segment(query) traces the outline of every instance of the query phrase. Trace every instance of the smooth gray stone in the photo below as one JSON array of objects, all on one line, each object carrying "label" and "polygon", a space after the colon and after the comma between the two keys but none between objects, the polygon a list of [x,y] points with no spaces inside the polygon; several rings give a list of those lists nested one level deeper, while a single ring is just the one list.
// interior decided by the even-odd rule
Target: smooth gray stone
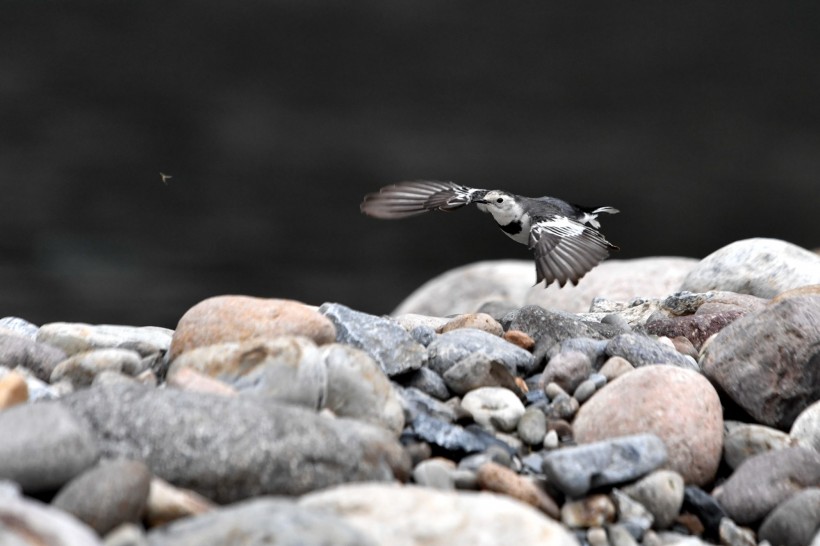
[{"label": "smooth gray stone", "polygon": [[38,326],[22,318],[11,316],[0,318],[0,328],[14,332],[20,336],[32,341],[35,340],[37,332],[39,328]]},{"label": "smooth gray stone", "polygon": [[338,342],[350,345],[366,352],[377,362],[385,373],[391,377],[418,369],[422,366],[426,359],[426,348],[416,341],[407,331],[394,321],[354,310],[337,303],[325,303],[317,309],[330,320],[336,328]]},{"label": "smooth gray stone", "polygon": [[101,546],[102,542],[92,529],[69,514],[45,504],[25,497],[6,496],[0,498],[0,545],[5,546]]},{"label": "smooth gray stone", "polygon": [[105,371],[115,371],[131,376],[135,376],[147,369],[140,354],[130,349],[112,348],[90,350],[76,354],[59,363],[54,369],[49,380],[52,384],[65,380],[69,381],[75,389],[90,386],[97,375]]},{"label": "smooth gray stone", "polygon": [[92,430],[83,422],[66,409],[52,402],[19,405],[0,412],[0,479],[7,479],[17,482],[27,494],[54,491],[94,463],[99,458],[99,452]]},{"label": "smooth gray stone", "polygon": [[480,330],[469,328],[462,328],[441,334],[428,347],[429,367],[443,376],[450,368],[463,359],[474,354],[481,354],[486,360],[495,361],[503,365],[510,373],[515,374],[517,370],[529,370],[533,364],[533,355],[529,352],[492,334]]},{"label": "smooth gray stone", "polygon": [[20,365],[29,370],[39,379],[48,382],[52,372],[57,365],[66,358],[65,352],[57,348],[23,337],[0,334],[0,366],[5,366],[12,369]]},{"label": "smooth gray stone", "polygon": [[387,430],[354,420],[325,418],[310,410],[284,404],[259,396],[224,396],[194,392],[150,388],[133,385],[112,385],[82,390],[51,403],[64,405],[92,427],[103,454],[109,457],[121,457],[144,461],[154,474],[178,486],[191,489],[219,503],[228,503],[254,496],[268,494],[298,495],[308,491],[349,481],[394,480],[394,471],[401,476],[409,475],[409,457]]},{"label": "smooth gray stone", "polygon": [[559,449],[546,454],[544,458],[544,472],[553,484],[571,497],[579,497],[595,487],[617,484],[635,479],[657,468],[667,460],[667,453],[663,441],[654,434],[637,434],[579,446]]},{"label": "smooth gray stone", "polygon": [[139,522],[147,503],[152,475],[143,462],[118,459],[104,461],[84,472],[65,485],[52,501],[52,505],[73,515],[91,527],[102,536],[121,524]]},{"label": "smooth gray stone", "polygon": [[536,343],[533,352],[536,364],[541,361],[551,348],[557,343],[573,338],[582,338],[600,339],[604,337],[588,324],[581,321],[573,315],[568,313],[548,311],[538,305],[527,305],[505,316],[501,323],[505,330],[511,329],[523,331],[532,337]]},{"label": "smooth gray stone", "polygon": [[399,381],[406,387],[411,388],[415,388],[438,400],[447,400],[452,396],[443,378],[438,374],[424,365],[422,368],[411,372],[402,377]]},{"label": "smooth gray stone", "polygon": [[231,505],[193,517],[185,518],[150,531],[147,536],[149,546],[195,546],[256,545],[269,544],[279,546],[375,546],[374,542],[366,535],[351,526],[338,516],[298,506],[291,501],[283,498],[262,497]]},{"label": "smooth gray stone", "polygon": [[642,504],[645,508],[651,512],[654,518],[654,528],[659,529],[666,529],[674,523],[680,511],[684,497],[684,478],[676,472],[669,470],[658,470],[651,473],[632,484],[626,486],[622,489],[626,494]]},{"label": "smooth gray stone", "polygon": [[772,545],[793,546],[809,546],[816,533],[820,532],[820,487],[811,487],[796,493],[780,504],[766,517],[759,529],[758,536],[760,540],[768,540]]},{"label": "smooth gray stone", "polygon": [[790,436],[796,440],[802,446],[813,449],[820,452],[820,399],[810,405],[799,414],[795,420],[790,430]]},{"label": "smooth gray stone", "polygon": [[539,409],[529,406],[525,411],[518,422],[517,429],[518,436],[527,444],[533,446],[537,446],[542,445],[546,434],[547,422],[546,415]]},{"label": "smooth gray stone", "polygon": [[606,352],[609,357],[618,356],[623,358],[630,362],[634,367],[638,367],[656,364],[668,364],[692,370],[699,371],[697,364],[692,360],[685,357],[672,348],[663,345],[649,337],[638,334],[622,334],[614,338],[608,343]]},{"label": "smooth gray stone", "polygon": [[596,370],[600,369],[606,359],[606,348],[608,344],[608,340],[595,339],[584,337],[573,338],[567,339],[553,346],[548,353],[549,358],[553,358],[560,353],[573,352],[579,352],[585,354],[589,360],[592,367]]},{"label": "smooth gray stone", "polygon": [[515,382],[515,378],[508,368],[496,361],[487,358],[485,354],[475,353],[457,362],[444,373],[443,379],[448,388],[458,395],[464,395],[473,390],[483,387],[503,387],[519,395],[520,389]]},{"label": "smooth gray stone", "polygon": [[166,328],[150,326],[139,327],[124,325],[95,325],[80,323],[57,322],[42,325],[39,329],[37,335],[37,341],[59,348],[70,356],[77,353],[94,349],[109,348],[117,348],[130,349],[138,352],[143,356],[148,356],[158,352],[166,353],[169,348],[174,331]]},{"label": "smooth gray stone", "polygon": [[420,462],[413,470],[413,479],[415,483],[427,487],[444,490],[451,490],[455,488],[453,474],[456,466],[449,461],[439,458],[435,458]]}]

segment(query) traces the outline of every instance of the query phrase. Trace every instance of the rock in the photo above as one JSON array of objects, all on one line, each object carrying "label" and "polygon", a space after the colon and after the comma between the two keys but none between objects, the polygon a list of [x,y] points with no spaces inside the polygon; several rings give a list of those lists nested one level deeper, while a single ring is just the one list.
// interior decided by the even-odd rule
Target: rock
[{"label": "rock", "polygon": [[39,343],[31,339],[14,335],[0,335],[0,366],[6,366],[10,368],[21,366],[33,372],[35,376],[44,381],[48,381],[53,370],[59,362],[65,360],[67,354],[59,349],[43,343]]},{"label": "rock", "polygon": [[549,516],[557,519],[560,515],[560,511],[556,502],[531,480],[519,475],[515,471],[494,462],[487,462],[479,467],[477,474],[478,486],[484,490],[504,494],[521,501],[540,510]]},{"label": "rock", "polygon": [[151,474],[147,467],[141,462],[119,459],[117,460],[103,461],[74,478],[63,487],[52,501],[52,505],[73,515],[91,527],[100,535],[104,535],[122,523],[136,523],[141,520],[148,498]]},{"label": "rock", "polygon": [[721,520],[726,519],[726,514],[720,504],[710,495],[696,486],[686,486],[684,490],[684,499],[682,511],[695,515],[704,528],[706,537],[715,540],[719,535],[719,528]]},{"label": "rock", "polygon": [[22,318],[11,316],[0,318],[0,330],[5,334],[13,335],[17,337],[23,338],[34,341],[39,327]]},{"label": "rock", "polygon": [[52,492],[93,464],[100,455],[90,429],[64,408],[49,402],[44,403],[19,405],[0,412],[0,479],[8,479],[18,483],[26,493],[32,494]]},{"label": "rock", "polygon": [[238,390],[224,382],[187,367],[179,367],[173,375],[169,375],[165,384],[168,387],[195,392],[217,394],[227,396],[232,396],[238,394]]},{"label": "rock", "polygon": [[667,470],[658,470],[649,474],[633,484],[623,487],[624,492],[647,508],[653,515],[655,529],[666,529],[674,523],[680,511],[684,497],[684,481],[682,476],[676,472]]},{"label": "rock", "polygon": [[796,440],[801,445],[815,450],[820,452],[820,399],[803,410],[794,421],[790,431],[790,436]]},{"label": "rock", "polygon": [[744,314],[762,309],[770,301],[766,298],[762,298],[747,294],[739,294],[734,292],[722,291],[707,292],[708,298],[698,308],[695,312],[696,315],[729,312],[735,311]]},{"label": "rock", "polygon": [[435,335],[435,331],[448,322],[447,318],[410,313],[391,317],[394,321],[408,332],[412,332],[415,329],[420,327],[432,331]]},{"label": "rock", "polygon": [[105,388],[96,387],[79,391],[58,401],[92,426],[102,453],[109,457],[124,457],[144,461],[154,474],[178,486],[192,489],[216,502],[227,503],[262,494],[294,495],[346,481],[373,480],[392,480],[394,475],[409,475],[409,461],[403,450],[385,430],[352,420],[324,418],[307,409],[284,405],[257,397],[232,397],[122,385],[113,385]]},{"label": "rock", "polygon": [[723,518],[720,523],[719,528],[720,543],[729,546],[757,546],[754,533],[751,529],[740,527],[735,522],[728,518]]},{"label": "rock", "polygon": [[577,286],[566,286],[560,289],[554,285],[543,289],[541,285],[533,286],[526,295],[525,304],[577,313],[589,310],[592,300],[597,297],[603,297],[611,300],[628,301],[639,296],[645,298],[657,298],[662,297],[676,290],[685,277],[697,263],[695,259],[670,257],[654,257],[626,260],[607,260],[588,273]]},{"label": "rock", "polygon": [[592,363],[587,355],[577,351],[567,351],[559,353],[550,359],[545,368],[542,377],[542,381],[545,385],[552,382],[556,383],[560,386],[567,392],[573,392],[593,371]]},{"label": "rock", "polygon": [[517,432],[522,441],[531,446],[539,446],[543,444],[547,429],[547,420],[545,414],[538,408],[531,406],[526,408],[517,425]]},{"label": "rock", "polygon": [[737,468],[716,494],[716,498],[731,519],[741,524],[752,524],[762,519],[782,501],[804,488],[816,486],[820,481],[820,453],[800,447],[789,448],[765,452],[749,458]]},{"label": "rock", "polygon": [[782,429],[788,429],[802,410],[820,398],[820,351],[816,350],[820,342],[820,296],[800,296],[773,303],[761,311],[750,313],[732,323],[720,332],[703,348],[701,362],[703,373],[760,423]]},{"label": "rock", "polygon": [[412,474],[414,482],[422,486],[445,490],[451,490],[455,489],[453,473],[456,468],[455,462],[441,457],[434,458],[425,460],[416,465]]},{"label": "rock", "polygon": [[131,376],[135,376],[145,370],[141,356],[135,351],[128,349],[110,348],[112,349],[98,349],[76,353],[56,366],[51,374],[50,383],[56,383],[63,380],[67,380],[76,388],[80,388],[90,386],[95,376],[104,371],[115,371]]},{"label": "rock", "polygon": [[504,333],[502,326],[492,317],[485,313],[469,313],[455,317],[437,329],[437,333],[443,333],[457,329],[464,328],[468,328],[477,329],[501,337]]},{"label": "rock", "polygon": [[574,437],[581,444],[643,432],[654,433],[664,441],[669,455],[666,467],[681,474],[687,484],[705,485],[714,478],[721,458],[723,433],[722,407],[717,392],[703,376],[695,372],[672,366],[645,366],[615,379],[600,390],[580,408],[573,424]]},{"label": "rock", "polygon": [[93,325],[82,323],[76,323],[57,322],[42,325],[38,331],[36,341],[58,348],[69,356],[79,353],[96,349],[117,348],[134,350],[144,357],[155,353],[168,351],[174,331],[165,328],[149,326],[141,327],[122,325]]},{"label": "rock", "polygon": [[616,509],[612,501],[606,495],[598,494],[589,496],[579,500],[571,501],[566,502],[561,508],[560,515],[560,519],[565,525],[575,528],[581,528],[600,527],[615,520]]},{"label": "rock", "polygon": [[607,534],[609,542],[612,546],[638,546],[638,543],[630,533],[626,526],[622,524],[615,524],[607,527]]},{"label": "rock", "polygon": [[657,436],[650,434],[638,434],[574,447],[567,447],[550,452],[544,456],[543,470],[552,484],[571,497],[579,497],[595,487],[618,484],[637,478],[657,468],[667,460],[667,451],[662,442]]},{"label": "rock", "polygon": [[485,302],[496,301],[508,302],[516,307],[523,304],[525,294],[532,285],[535,279],[534,267],[531,261],[502,260],[479,262],[456,268],[442,274],[425,283],[408,296],[391,314],[395,316],[410,313],[435,316],[444,316],[476,312]]},{"label": "rock", "polygon": [[103,546],[97,534],[89,527],[63,511],[31,499],[17,496],[0,497],[0,539],[4,546]]},{"label": "rock", "polygon": [[724,458],[726,462],[732,469],[736,469],[743,461],[752,456],[770,450],[791,447],[797,443],[787,434],[772,428],[761,425],[753,424],[738,423],[727,429],[724,439]]},{"label": "rock", "polygon": [[711,290],[721,290],[753,295],[764,298],[771,298],[786,290],[806,285],[820,283],[820,256],[790,243],[775,239],[754,238],[734,242],[714,252],[699,262],[685,278],[680,289],[695,292],[707,292]]},{"label": "rock", "polygon": [[148,533],[148,546],[218,546],[232,544],[273,544],[285,546],[377,546],[366,532],[357,530],[338,516],[298,506],[289,500],[281,498],[261,497],[241,502],[193,517],[179,520],[166,526],[155,528]]},{"label": "rock", "polygon": [[533,354],[535,358],[534,364],[538,363],[555,344],[569,339],[583,337],[594,339],[604,338],[590,325],[581,321],[573,315],[548,311],[538,306],[528,305],[506,316],[502,323],[506,330],[516,330],[524,332],[534,340]]},{"label": "rock", "polygon": [[494,437],[485,431],[465,428],[420,412],[411,422],[411,429],[404,431],[406,435],[440,447],[449,451],[465,453],[481,452],[498,442]]},{"label": "rock", "polygon": [[767,541],[772,544],[787,546],[809,546],[820,527],[820,487],[811,487],[796,493],[778,505],[766,518],[761,525],[758,532],[759,539]]},{"label": "rock", "polygon": [[171,363],[167,375],[173,381],[176,374],[183,369],[191,369],[227,383],[240,392],[258,394],[280,401],[316,409],[322,408],[327,396],[328,383],[327,370],[317,346],[308,338],[283,335],[266,341],[259,339],[238,343],[220,343],[191,349],[183,353]]},{"label": "rock", "polygon": [[267,341],[284,335],[307,337],[319,345],[332,342],[336,337],[336,332],[331,322],[311,307],[297,301],[282,299],[270,299],[233,295],[210,297],[189,308],[181,318],[174,333],[167,360],[171,361],[186,351],[199,347],[226,342]]},{"label": "rock", "polygon": [[534,339],[527,334],[519,330],[508,330],[502,336],[505,340],[528,351],[532,351],[535,345]]},{"label": "rock", "polygon": [[444,379],[437,373],[425,366],[421,368],[408,373],[397,379],[403,386],[417,389],[438,400],[447,400],[452,396]]},{"label": "rock", "polygon": [[515,374],[518,369],[527,370],[533,367],[533,354],[498,337],[483,331],[472,329],[459,329],[442,334],[428,346],[429,367],[443,376],[451,367],[461,360],[474,354],[481,354],[486,360],[498,362],[508,369],[510,373]]},{"label": "rock", "polygon": [[208,512],[217,508],[217,505],[193,491],[176,487],[159,478],[153,477],[150,482],[149,492],[144,517],[149,527],[155,527],[167,524],[178,519],[194,516]]},{"label": "rock", "polygon": [[398,436],[402,432],[405,422],[402,404],[390,381],[375,361],[365,352],[346,345],[334,343],[322,347],[321,356],[327,369],[327,394],[324,407],[330,409],[337,415],[360,420],[384,427]]},{"label": "rock", "polygon": [[667,364],[690,370],[698,370],[697,363],[674,350],[646,336],[635,334],[621,334],[610,340],[606,348],[606,354],[610,357],[619,356],[625,359],[636,368],[644,366],[659,364]]},{"label": "rock", "polygon": [[609,382],[623,374],[634,370],[635,368],[629,361],[622,357],[615,356],[609,358],[604,364],[599,371],[607,380]]},{"label": "rock", "polygon": [[452,422],[456,420],[456,408],[452,405],[448,405],[413,387],[399,389],[399,395],[406,413],[409,415],[411,420],[421,414],[432,416],[447,422]]},{"label": "rock", "polygon": [[471,546],[479,544],[549,544],[553,546],[577,546],[575,539],[556,522],[526,504],[502,495],[487,493],[439,491],[422,487],[374,484],[358,484],[338,487],[304,496],[299,501],[299,506],[318,510],[341,517],[351,525],[370,536],[376,544],[396,546]]},{"label": "rock", "polygon": [[435,339],[437,335],[435,330],[431,328],[424,326],[419,326],[409,331],[411,338],[422,346],[427,347]]},{"label": "rock", "polygon": [[483,387],[503,387],[515,393],[520,392],[514,377],[507,367],[497,361],[489,359],[483,354],[478,352],[467,356],[457,362],[445,372],[443,378],[446,385],[454,394],[463,395],[468,392]]},{"label": "rock", "polygon": [[597,388],[595,382],[590,379],[587,379],[580,383],[573,393],[572,397],[578,401],[580,405],[585,402],[596,392]]},{"label": "rock", "polygon": [[358,348],[369,354],[389,377],[398,375],[421,368],[426,358],[425,348],[414,340],[402,327],[388,319],[356,311],[337,303],[325,303],[318,310],[335,325],[337,333],[336,341]]},{"label": "rock", "polygon": [[147,546],[147,540],[142,525],[127,523],[119,526],[107,534],[104,538],[104,546]]},{"label": "rock", "polygon": [[609,341],[606,339],[595,339],[579,337],[565,340],[555,345],[548,351],[547,355],[551,360],[562,353],[578,352],[584,354],[588,359],[593,369],[598,370],[603,364],[607,358],[606,351]]},{"label": "rock", "polygon": [[636,501],[618,488],[613,488],[611,494],[613,500],[617,508],[618,522],[631,532],[634,539],[640,539],[650,532],[650,530],[654,523],[654,516],[640,503]]},{"label": "rock", "polygon": [[519,420],[525,411],[523,404],[513,392],[507,389],[499,387],[482,387],[469,392],[463,397],[461,405],[473,418],[479,424],[486,428],[501,430],[507,432],[515,430]]},{"label": "rock", "polygon": [[707,339],[744,314],[739,311],[726,311],[717,313],[705,314],[699,314],[655,320],[646,324],[646,332],[653,335],[673,337],[681,336],[690,341],[695,348],[699,350]]},{"label": "rock", "polygon": [[22,374],[15,372],[11,372],[0,378],[0,411],[4,410],[16,405],[22,404],[28,400],[28,388],[25,378]]}]

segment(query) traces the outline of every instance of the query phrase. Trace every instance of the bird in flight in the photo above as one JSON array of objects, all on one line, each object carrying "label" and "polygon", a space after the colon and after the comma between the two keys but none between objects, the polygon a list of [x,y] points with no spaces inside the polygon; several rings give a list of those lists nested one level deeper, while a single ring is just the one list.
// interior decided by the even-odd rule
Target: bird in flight
[{"label": "bird in flight", "polygon": [[378,192],[366,195],[360,206],[361,211],[368,216],[383,219],[397,219],[418,215],[430,211],[452,211],[473,203],[483,212],[491,214],[499,228],[516,242],[527,245],[534,253],[537,282],[545,281],[545,287],[556,281],[561,288],[568,282],[574,284],[609,255],[609,250],[619,250],[598,231],[600,225],[596,216],[601,213],[616,214],[618,210],[610,206],[594,207],[578,206],[553,197],[532,198],[513,194],[504,191],[472,188],[451,182],[433,181],[407,181],[384,187]]}]

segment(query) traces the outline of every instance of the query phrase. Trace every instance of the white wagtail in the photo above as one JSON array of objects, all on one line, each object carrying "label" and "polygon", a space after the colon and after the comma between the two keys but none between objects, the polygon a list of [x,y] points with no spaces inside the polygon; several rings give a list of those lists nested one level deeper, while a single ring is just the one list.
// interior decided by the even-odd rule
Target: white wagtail
[{"label": "white wagtail", "polygon": [[516,242],[527,245],[534,252],[537,277],[536,284],[545,279],[545,287],[556,281],[562,287],[568,282],[575,284],[589,271],[606,258],[611,250],[619,250],[616,246],[607,241],[597,229],[600,225],[596,218],[599,213],[616,214],[618,210],[611,207],[586,207],[575,205],[553,197],[530,198],[496,190],[476,189],[450,182],[430,181],[408,181],[384,187],[379,192],[366,195],[360,207],[363,213],[376,218],[389,219],[405,218],[434,210],[451,211],[473,203],[483,212],[490,213],[501,230]]}]

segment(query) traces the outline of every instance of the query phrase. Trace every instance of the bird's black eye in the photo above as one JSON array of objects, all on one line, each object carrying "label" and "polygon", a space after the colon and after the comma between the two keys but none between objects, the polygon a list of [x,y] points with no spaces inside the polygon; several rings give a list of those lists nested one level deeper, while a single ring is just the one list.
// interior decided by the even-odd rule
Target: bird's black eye
[{"label": "bird's black eye", "polygon": [[502,203],[503,202],[503,198],[500,198],[500,197],[496,199],[497,204],[498,203]]}]

